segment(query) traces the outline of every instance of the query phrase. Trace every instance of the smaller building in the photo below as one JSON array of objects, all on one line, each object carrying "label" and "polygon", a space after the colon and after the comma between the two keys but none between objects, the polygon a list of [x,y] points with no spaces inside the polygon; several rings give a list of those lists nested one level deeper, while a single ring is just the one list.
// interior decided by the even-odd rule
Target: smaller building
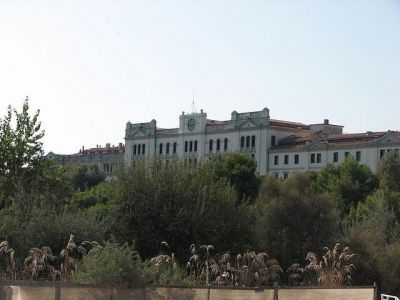
[{"label": "smaller building", "polygon": [[281,178],[286,178],[293,172],[318,171],[329,163],[337,165],[343,162],[347,156],[352,156],[360,163],[369,166],[372,172],[376,172],[379,161],[388,151],[400,151],[400,132],[396,131],[355,133],[347,134],[342,134],[340,126],[330,126],[326,119],[325,124],[310,125],[310,131],[299,134],[289,136],[280,140],[276,146],[269,149],[269,173]]},{"label": "smaller building", "polygon": [[78,153],[73,154],[69,155],[55,154],[51,152],[46,156],[50,157],[55,158],[59,164],[65,165],[73,163],[85,165],[96,165],[107,177],[115,175],[118,171],[123,165],[124,157],[125,147],[121,142],[116,146],[107,143],[105,147],[98,145],[94,148],[85,149],[83,146]]}]

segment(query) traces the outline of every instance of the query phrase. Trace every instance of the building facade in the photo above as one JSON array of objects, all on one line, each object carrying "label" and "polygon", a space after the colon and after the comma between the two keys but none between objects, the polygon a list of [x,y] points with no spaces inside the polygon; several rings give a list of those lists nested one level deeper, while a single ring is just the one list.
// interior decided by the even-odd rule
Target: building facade
[{"label": "building facade", "polygon": [[55,154],[51,152],[46,157],[50,157],[56,160],[60,165],[70,164],[95,165],[107,176],[112,176],[116,175],[119,169],[123,166],[124,160],[125,146],[121,143],[117,146],[112,145],[108,143],[103,148],[98,144],[95,148],[85,149],[83,146],[78,153],[69,155]]},{"label": "building facade", "polygon": [[114,175],[122,165],[130,166],[143,159],[148,158],[160,159],[168,163],[175,159],[180,159],[188,164],[195,165],[200,161],[209,160],[216,156],[234,152],[249,153],[257,162],[257,172],[261,175],[272,174],[280,178],[287,178],[292,172],[318,171],[329,163],[340,164],[346,157],[351,155],[361,163],[369,166],[373,172],[376,172],[379,160],[389,151],[400,151],[400,131],[354,133],[350,134],[343,133],[343,126],[331,124],[326,120],[319,124],[307,124],[271,119],[268,107],[260,111],[239,113],[233,110],[230,119],[221,121],[208,119],[205,112],[185,114],[183,111],[179,118],[179,127],[167,129],[159,128],[155,119],[146,123],[135,123],[127,122],[125,130],[125,146],[121,143],[116,147],[109,145],[87,149],[82,148],[78,153],[70,155],[60,155],[52,154],[62,163],[96,164],[106,175]]}]

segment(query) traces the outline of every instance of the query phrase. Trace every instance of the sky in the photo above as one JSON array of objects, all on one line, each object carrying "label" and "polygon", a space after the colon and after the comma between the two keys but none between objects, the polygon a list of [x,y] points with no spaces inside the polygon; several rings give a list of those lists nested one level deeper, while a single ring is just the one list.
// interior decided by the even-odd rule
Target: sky
[{"label": "sky", "polygon": [[5,116],[8,104],[20,110],[27,95],[32,111],[40,108],[40,119],[45,130],[44,150],[62,154],[76,153],[84,144],[86,148],[98,145],[123,143],[126,122],[148,122],[156,118],[158,128],[178,127],[179,114],[191,111],[193,96],[197,110],[204,109],[209,119],[228,120],[233,109],[239,112],[256,111],[268,106],[271,118],[306,123],[317,123],[329,118],[331,123],[345,125],[344,132],[400,130],[400,0],[254,0],[228,1],[224,0],[200,1],[79,0],[0,0],[0,117]]}]

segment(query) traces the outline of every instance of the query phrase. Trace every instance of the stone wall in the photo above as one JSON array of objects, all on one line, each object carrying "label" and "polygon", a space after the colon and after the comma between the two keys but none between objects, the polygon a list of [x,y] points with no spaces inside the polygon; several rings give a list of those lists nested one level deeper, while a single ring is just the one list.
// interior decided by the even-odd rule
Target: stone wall
[{"label": "stone wall", "polygon": [[141,300],[184,300],[188,299],[195,300],[229,300],[234,299],[240,300],[244,299],[251,300],[356,300],[376,300],[376,289],[372,287],[328,288],[309,287],[305,288],[286,287],[282,288],[261,288],[257,289],[241,288],[221,288],[213,287],[209,289],[205,287],[141,287],[111,286],[86,286],[77,284],[69,283],[35,282],[27,281],[0,281],[1,300],[101,300],[124,300],[128,299]]}]

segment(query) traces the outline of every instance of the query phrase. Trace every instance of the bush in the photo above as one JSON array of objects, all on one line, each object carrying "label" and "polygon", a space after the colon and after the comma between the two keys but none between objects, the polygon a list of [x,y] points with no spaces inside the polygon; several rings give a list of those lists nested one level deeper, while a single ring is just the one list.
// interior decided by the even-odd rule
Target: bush
[{"label": "bush", "polygon": [[124,284],[128,283],[139,284],[142,282],[141,270],[142,264],[137,253],[133,248],[128,246],[127,244],[121,245],[115,242],[107,242],[104,247],[99,246],[94,248],[86,255],[78,266],[77,272],[73,275],[73,280],[85,284]]}]

